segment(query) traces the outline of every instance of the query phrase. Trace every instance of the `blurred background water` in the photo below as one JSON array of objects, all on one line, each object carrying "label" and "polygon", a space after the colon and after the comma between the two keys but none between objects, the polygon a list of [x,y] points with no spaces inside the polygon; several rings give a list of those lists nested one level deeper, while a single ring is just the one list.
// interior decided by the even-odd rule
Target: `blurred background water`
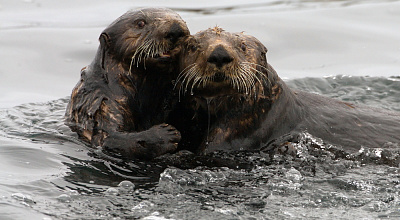
[{"label": "blurred background water", "polygon": [[296,147],[296,155],[285,152],[278,155],[266,155],[259,153],[248,155],[216,155],[216,158],[234,159],[239,164],[208,168],[207,163],[192,167],[168,167],[163,163],[127,162],[109,161],[102,158],[80,141],[62,122],[65,109],[71,90],[79,79],[79,70],[90,63],[98,47],[98,36],[105,27],[129,9],[140,7],[168,7],[176,10],[187,23],[192,33],[217,25],[231,32],[244,31],[260,39],[268,48],[268,61],[291,87],[313,92],[348,101],[400,111],[400,3],[394,0],[328,0],[202,1],[106,1],[2,0],[0,7],[0,219],[230,219],[321,219],[400,218],[400,200],[399,160],[396,142],[384,152],[374,149],[365,149],[364,153],[342,157],[335,151],[329,151],[322,141],[305,133]]}]

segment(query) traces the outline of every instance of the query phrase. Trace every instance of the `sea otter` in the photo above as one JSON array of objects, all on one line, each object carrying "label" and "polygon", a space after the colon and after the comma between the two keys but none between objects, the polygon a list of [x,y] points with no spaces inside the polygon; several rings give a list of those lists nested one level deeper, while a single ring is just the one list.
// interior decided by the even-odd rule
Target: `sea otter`
[{"label": "sea otter", "polygon": [[180,51],[180,44],[190,33],[185,23],[178,14],[169,9],[161,8],[144,8],[144,9],[129,11],[117,19],[102,32],[99,38],[100,44],[96,55],[92,63],[81,70],[81,79],[72,91],[71,98],[66,111],[66,123],[72,130],[77,132],[81,138],[95,147],[100,146],[109,153],[117,154],[126,158],[138,158],[149,159],[176,149],[180,136],[179,132],[171,126],[165,123],[165,116],[170,108],[168,104],[173,85],[172,81],[176,78],[179,73],[177,62],[177,57]]},{"label": "sea otter", "polygon": [[266,54],[268,49],[254,37],[241,33],[229,33],[217,27],[197,33],[188,40],[180,60],[181,73],[178,77],[175,88],[180,95],[176,108],[170,115],[168,122],[173,125],[181,132],[182,138],[178,149],[186,149],[200,153],[206,153],[218,150],[232,151],[237,150],[256,150],[266,146],[278,138],[292,134],[307,132],[316,137],[321,138],[328,143],[342,147],[350,152],[358,151],[361,146],[372,147],[381,147],[387,142],[400,142],[400,114],[398,113],[345,102],[310,93],[290,89],[278,76],[275,70],[267,62]]}]

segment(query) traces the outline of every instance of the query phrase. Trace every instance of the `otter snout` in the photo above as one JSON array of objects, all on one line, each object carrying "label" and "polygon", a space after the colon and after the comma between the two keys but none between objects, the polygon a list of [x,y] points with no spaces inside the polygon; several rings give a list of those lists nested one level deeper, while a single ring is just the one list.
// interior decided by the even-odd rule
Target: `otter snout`
[{"label": "otter snout", "polygon": [[187,35],[188,35],[188,31],[185,31],[179,23],[175,22],[174,22],[170,28],[168,32],[165,37],[165,38],[169,40],[174,44],[181,38]]},{"label": "otter snout", "polygon": [[214,64],[219,68],[223,67],[223,66],[232,62],[233,60],[233,58],[223,46],[219,45],[214,49],[210,55],[207,60],[207,62]]}]

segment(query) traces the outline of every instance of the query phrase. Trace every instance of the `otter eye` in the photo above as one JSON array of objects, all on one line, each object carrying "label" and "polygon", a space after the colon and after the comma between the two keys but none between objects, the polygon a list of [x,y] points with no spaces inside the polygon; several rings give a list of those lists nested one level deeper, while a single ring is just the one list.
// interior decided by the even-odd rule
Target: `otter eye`
[{"label": "otter eye", "polygon": [[246,46],[244,42],[243,43],[242,41],[241,46],[242,51],[246,51]]},{"label": "otter eye", "polygon": [[195,45],[190,45],[189,50],[190,48],[191,52],[194,52],[199,48]]},{"label": "otter eye", "polygon": [[145,25],[146,24],[145,21],[141,20],[140,19],[137,23],[138,28],[143,28]]}]

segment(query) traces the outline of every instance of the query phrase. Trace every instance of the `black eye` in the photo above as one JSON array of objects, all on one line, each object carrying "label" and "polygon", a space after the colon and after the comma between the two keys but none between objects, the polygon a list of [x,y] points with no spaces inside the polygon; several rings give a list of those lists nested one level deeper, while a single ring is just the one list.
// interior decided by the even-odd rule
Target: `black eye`
[{"label": "black eye", "polygon": [[195,52],[197,50],[197,46],[195,45],[190,45],[190,47],[189,47],[191,51],[191,52]]},{"label": "black eye", "polygon": [[141,20],[137,22],[138,29],[139,28],[143,28],[145,25],[146,24],[145,21]]},{"label": "black eye", "polygon": [[242,41],[241,46],[242,51],[246,51],[246,47],[247,48],[245,43],[243,42]]}]

